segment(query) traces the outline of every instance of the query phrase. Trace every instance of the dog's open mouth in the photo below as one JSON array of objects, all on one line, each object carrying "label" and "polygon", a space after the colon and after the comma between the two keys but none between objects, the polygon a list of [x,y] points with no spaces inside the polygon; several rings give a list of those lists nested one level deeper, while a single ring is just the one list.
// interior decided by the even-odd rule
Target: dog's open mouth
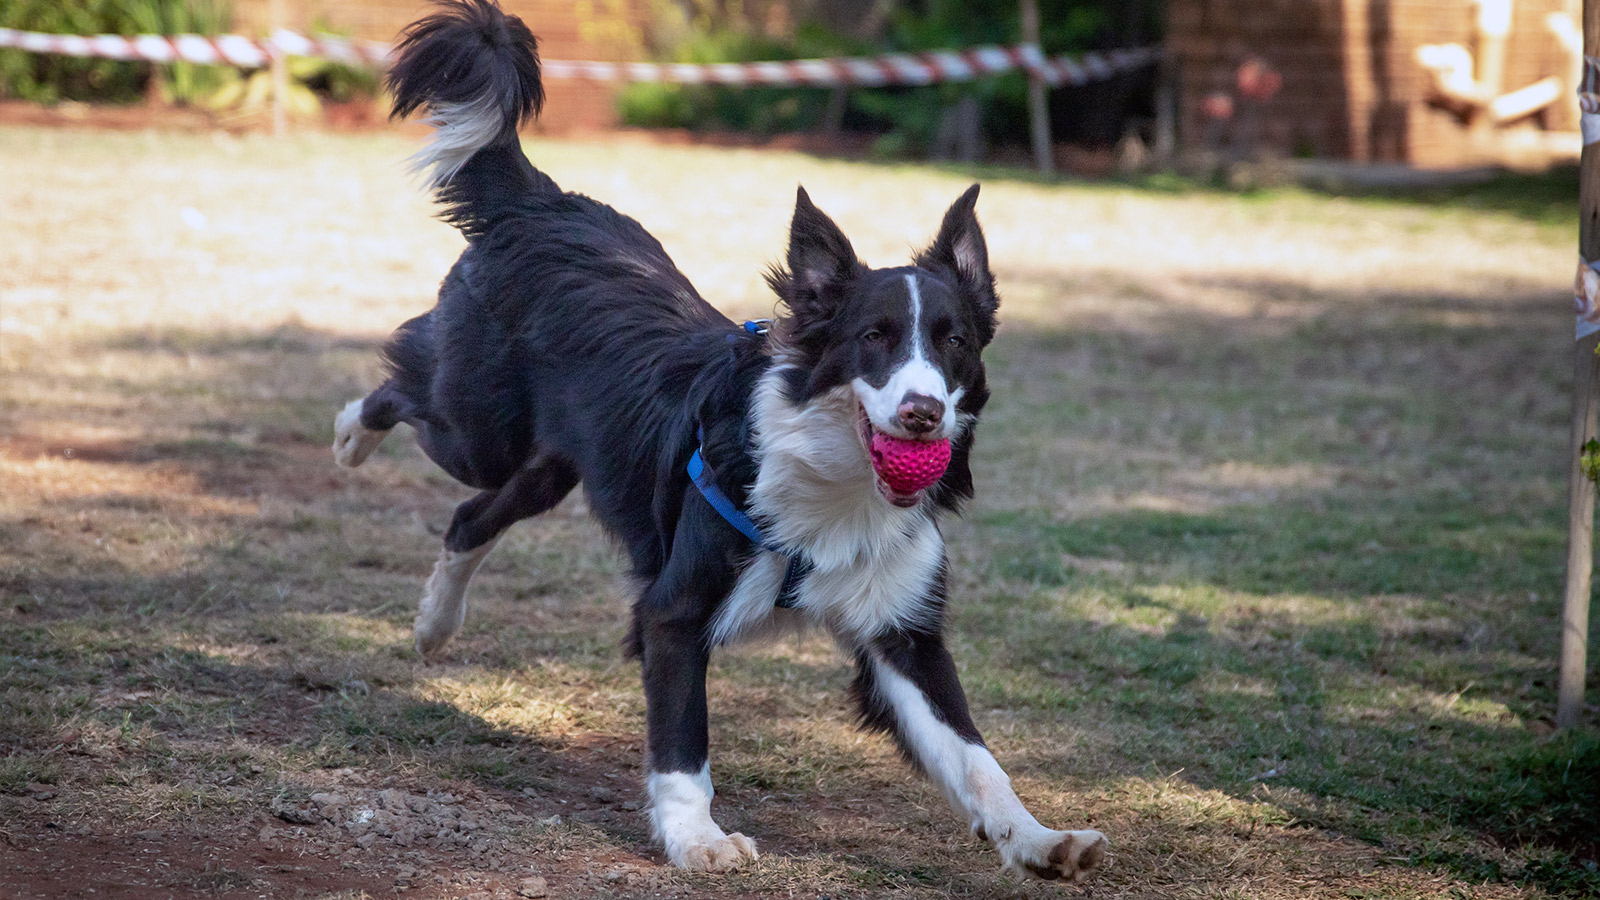
[{"label": "dog's open mouth", "polygon": [[887,434],[872,424],[864,408],[859,408],[860,433],[876,476],[876,486],[887,501],[900,508],[911,508],[920,504],[928,488],[939,481],[948,467],[951,454],[950,440],[944,438],[910,439]]}]

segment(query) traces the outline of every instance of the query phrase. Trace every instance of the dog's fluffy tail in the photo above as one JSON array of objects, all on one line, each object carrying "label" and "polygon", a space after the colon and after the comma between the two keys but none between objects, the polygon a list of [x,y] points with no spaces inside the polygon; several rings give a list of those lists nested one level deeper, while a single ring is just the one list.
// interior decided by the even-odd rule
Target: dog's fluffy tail
[{"label": "dog's fluffy tail", "polygon": [[402,33],[386,83],[394,97],[393,117],[402,118],[424,107],[435,133],[429,143],[412,158],[413,169],[425,173],[428,184],[444,207],[443,217],[471,236],[491,224],[504,204],[534,189],[555,185],[522,156],[516,128],[539,114],[544,98],[536,38],[518,17],[507,15],[494,0],[440,0],[437,12],[412,24]]}]

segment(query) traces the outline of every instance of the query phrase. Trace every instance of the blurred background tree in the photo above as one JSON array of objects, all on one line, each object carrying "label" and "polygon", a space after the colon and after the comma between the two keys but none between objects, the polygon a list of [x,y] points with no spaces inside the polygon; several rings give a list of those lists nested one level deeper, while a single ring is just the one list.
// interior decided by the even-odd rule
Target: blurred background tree
[{"label": "blurred background tree", "polygon": [[[958,84],[860,89],[786,88],[632,84],[618,97],[622,122],[634,126],[756,133],[817,132],[871,139],[874,152],[886,156],[975,157],[989,144],[1004,153],[1027,144],[1026,79],[1020,72]],[[653,59],[677,62],[739,62],[966,48],[986,44],[1015,44],[1021,39],[1017,0],[653,0],[641,51]],[[1040,0],[1042,49],[1048,55],[1151,45],[1161,40],[1164,0]],[[1111,146],[1129,130],[1147,129],[1153,106],[1154,72],[1145,69],[1091,85],[1051,91],[1053,140],[1092,146]]]}]

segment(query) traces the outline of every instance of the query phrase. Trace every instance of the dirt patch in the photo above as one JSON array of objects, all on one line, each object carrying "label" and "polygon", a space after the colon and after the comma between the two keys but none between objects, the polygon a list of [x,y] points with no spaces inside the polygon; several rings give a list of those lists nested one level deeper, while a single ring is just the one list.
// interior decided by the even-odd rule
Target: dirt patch
[{"label": "dirt patch", "polygon": [[278,898],[322,897],[343,890],[393,893],[393,879],[376,873],[361,873],[346,867],[340,860],[306,853],[294,845],[273,847],[251,841],[243,834],[175,833],[152,829],[128,834],[96,834],[86,828],[68,828],[53,822],[9,822],[0,850],[0,895],[17,900],[37,900],[91,896],[113,900],[142,900],[157,897],[185,900],[273,897]]},{"label": "dirt patch", "polygon": [[[26,809],[0,831],[0,895],[9,900],[53,900],[91,896],[116,900],[234,898],[410,897],[486,900],[617,895],[688,896],[690,888],[673,882],[672,874],[648,858],[562,850],[563,836],[593,826],[575,823],[556,813],[541,815],[542,801],[500,799],[476,788],[455,791],[351,787],[317,792],[301,802],[275,800],[272,814],[261,812],[237,820],[160,826],[127,833],[92,824],[62,823]],[[25,800],[47,814],[56,792],[44,785]],[[365,776],[343,769],[332,775],[359,782]]]}]

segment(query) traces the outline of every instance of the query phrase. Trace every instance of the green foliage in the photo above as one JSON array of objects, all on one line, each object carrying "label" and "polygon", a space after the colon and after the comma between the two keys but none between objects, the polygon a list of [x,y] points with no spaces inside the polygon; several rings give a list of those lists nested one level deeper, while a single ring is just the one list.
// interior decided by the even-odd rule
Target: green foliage
[{"label": "green foliage", "polygon": [[[638,127],[664,127],[729,130],[770,133],[816,128],[827,100],[826,92],[814,89],[757,87],[737,88],[709,85],[686,85],[638,83],[623,90],[618,97],[619,112],[624,123]],[[782,41],[731,28],[692,33],[666,57],[672,62],[713,63],[782,60],[872,52],[869,48],[817,28],[801,28],[793,41]]]},{"label": "green foliage", "polygon": [[[880,40],[863,40],[813,23],[803,24],[788,38],[778,39],[755,34],[739,19],[699,17],[696,29],[661,56],[680,62],[739,62],[955,49],[978,45],[1016,43],[1020,38],[1017,7],[1013,0],[930,0],[906,3],[892,15]],[[633,84],[620,93],[618,103],[623,122],[638,127],[670,127],[767,133],[816,129],[822,125],[830,91],[816,88],[744,88],[709,85]],[[1018,136],[1026,133],[1026,78],[1018,72],[967,83],[851,90],[841,119],[847,130],[881,135],[876,147],[882,155],[899,156],[926,151],[946,109],[964,96],[976,96],[982,107],[987,133]],[[1041,43],[1046,53],[1085,51],[1110,25],[1106,5],[1089,0],[1045,0],[1041,4]]]},{"label": "green foliage", "polygon": [[1592,482],[1600,483],[1600,441],[1591,438],[1583,445],[1579,462],[1582,473]]},{"label": "green foliage", "polygon": [[[66,100],[97,100],[129,103],[140,98],[149,67],[139,63],[78,58],[0,49],[0,96],[50,103]],[[0,26],[39,32],[73,34],[116,33],[133,34],[132,23],[123,15],[119,0],[86,0],[76,3],[60,3],[53,0],[17,0],[0,7]]]},{"label": "green foliage", "polygon": [[[290,57],[286,62],[289,81],[285,105],[289,115],[310,118],[320,113],[324,99],[341,102],[363,97],[374,97],[378,91],[377,76],[371,71],[320,58]],[[205,98],[206,105],[215,110],[252,114],[267,111],[271,100],[272,80],[270,70],[262,69],[243,74],[230,69],[219,87]]]},{"label": "green foliage", "polygon": [[[252,112],[265,109],[271,97],[271,79],[266,69],[242,72],[236,68],[182,62],[157,65],[144,62],[87,59],[0,49],[0,95],[49,104],[65,100],[110,103],[134,103],[149,95],[153,76],[155,92],[167,103]],[[232,28],[231,0],[85,0],[63,4],[50,0],[15,0],[0,5],[0,26],[56,34],[221,34]],[[378,76],[369,69],[326,60],[294,57],[289,60],[290,89],[287,104],[292,115],[316,115],[324,98],[339,102],[378,95]],[[324,25],[314,30],[332,31]]]},{"label": "green foliage", "polygon": [[[120,5],[138,34],[223,34],[231,27],[232,13],[229,0],[121,0]],[[216,90],[232,72],[227,67],[179,62],[157,66],[159,90],[164,101],[181,105],[196,105]]]},{"label": "green foliage", "polygon": [[[226,69],[182,63],[154,66],[147,62],[89,59],[0,49],[0,95],[37,102],[81,101],[127,103],[143,99],[153,73],[162,96],[171,102],[195,103],[216,89],[226,77]],[[227,30],[231,23],[231,8],[226,0],[76,0],[67,4],[51,0],[14,0],[0,5],[0,26],[38,32],[64,34],[216,34]]]}]

